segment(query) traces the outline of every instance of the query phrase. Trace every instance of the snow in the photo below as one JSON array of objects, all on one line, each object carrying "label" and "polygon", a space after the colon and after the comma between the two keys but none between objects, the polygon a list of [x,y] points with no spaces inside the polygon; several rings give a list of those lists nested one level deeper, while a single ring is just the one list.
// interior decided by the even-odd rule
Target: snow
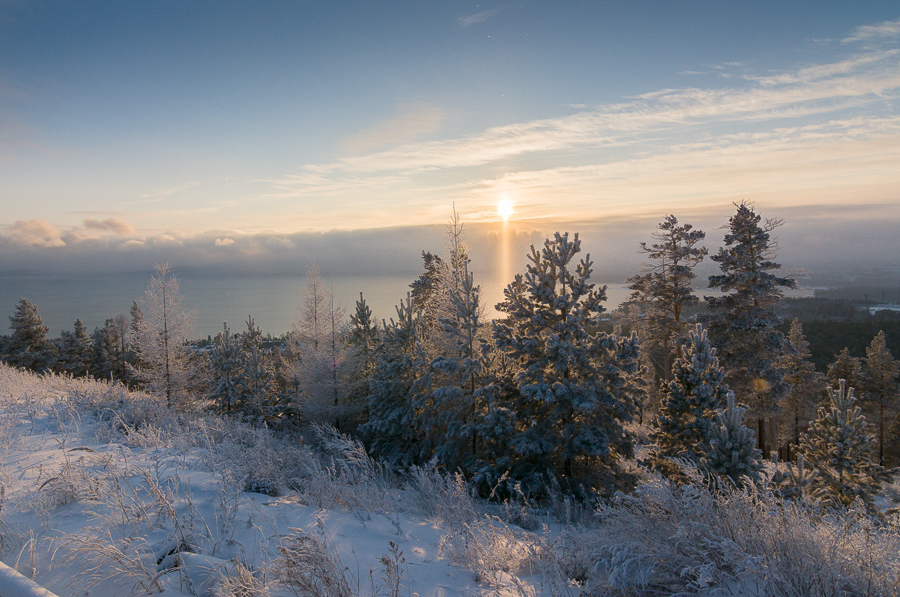
[{"label": "snow", "polygon": [[[527,549],[516,556],[516,538],[527,533],[485,515],[435,516],[440,504],[427,504],[428,497],[402,484],[361,487],[337,487],[350,478],[339,467],[316,466],[325,479],[306,478],[304,486],[275,497],[241,490],[231,464],[220,457],[233,454],[210,438],[230,436],[221,429],[193,430],[157,429],[129,427],[123,397],[151,400],[144,395],[126,393],[102,383],[32,376],[0,366],[0,488],[0,525],[3,562],[55,594],[98,597],[135,594],[198,595],[231,595],[223,586],[224,581],[252,583],[262,595],[296,595],[284,581],[284,548],[292,543],[324,547],[338,575],[354,595],[476,596],[481,595],[552,595],[547,577],[527,574]],[[498,543],[483,546],[485,554],[503,555],[523,569],[491,570],[483,561],[471,563],[459,543],[477,538]],[[105,400],[120,404],[115,415],[107,407],[95,410]],[[41,594],[0,589],[2,596]]]}]

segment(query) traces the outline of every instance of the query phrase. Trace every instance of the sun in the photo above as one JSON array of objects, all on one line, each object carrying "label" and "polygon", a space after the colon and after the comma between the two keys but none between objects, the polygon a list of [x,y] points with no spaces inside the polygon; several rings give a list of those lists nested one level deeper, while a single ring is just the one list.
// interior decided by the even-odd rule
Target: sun
[{"label": "sun", "polygon": [[504,221],[508,220],[510,216],[514,213],[512,200],[507,199],[503,199],[498,202],[497,209],[498,213]]}]

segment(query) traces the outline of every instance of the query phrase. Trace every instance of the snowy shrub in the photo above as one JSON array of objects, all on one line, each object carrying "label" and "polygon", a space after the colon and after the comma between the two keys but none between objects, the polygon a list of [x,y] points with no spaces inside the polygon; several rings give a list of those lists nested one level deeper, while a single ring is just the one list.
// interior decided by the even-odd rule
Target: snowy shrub
[{"label": "snowy shrub", "polygon": [[327,534],[323,522],[319,518],[315,531],[295,529],[293,534],[284,539],[278,549],[281,556],[273,564],[274,577],[293,594],[299,597],[315,596],[320,597],[353,597],[352,587],[353,583],[352,576],[341,560]]},{"label": "snowy shrub", "polygon": [[392,511],[396,504],[389,490],[392,485],[392,478],[387,466],[376,461],[368,455],[362,443],[327,426],[314,426],[321,453],[302,461],[303,471],[299,477],[293,480],[293,487],[299,494],[303,502],[322,507],[332,507],[337,506],[353,510],[372,511]]},{"label": "snowy shrub", "polygon": [[615,590],[634,595],[689,593],[753,594],[779,596],[832,595],[897,595],[900,583],[900,528],[883,524],[866,514],[864,508],[821,513],[800,504],[784,501],[752,484],[740,489],[723,481],[711,489],[702,482],[700,473],[687,467],[686,473],[695,482],[677,487],[659,477],[651,477],[631,495],[621,495],[598,511],[600,540],[594,554],[594,571],[586,587],[595,592]]}]

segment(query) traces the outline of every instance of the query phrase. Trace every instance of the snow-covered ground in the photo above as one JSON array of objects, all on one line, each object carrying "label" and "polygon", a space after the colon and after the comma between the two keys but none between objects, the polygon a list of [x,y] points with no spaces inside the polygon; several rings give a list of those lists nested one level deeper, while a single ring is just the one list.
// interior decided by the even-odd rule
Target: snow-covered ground
[{"label": "snow-covered ground", "polygon": [[171,416],[151,397],[101,383],[25,374],[0,366],[0,545],[3,562],[58,595],[105,596],[139,594],[204,595],[437,595],[577,595],[540,556],[541,537],[485,513],[457,479],[422,470],[407,481],[396,479],[367,457],[359,445],[323,429],[324,453],[299,441],[285,442],[266,432],[215,418]]},{"label": "snow-covered ground", "polygon": [[[492,506],[473,499],[461,478],[431,470],[414,470],[400,478],[369,458],[360,445],[326,428],[306,440],[281,438],[267,431],[204,415],[173,415],[151,397],[98,382],[25,374],[0,365],[0,560],[55,594],[98,597],[147,594],[234,596],[411,596],[720,595],[900,595],[900,529],[894,516],[871,517],[862,509],[833,513],[808,502],[784,502],[765,487],[713,488],[698,475],[686,486],[673,485],[657,475],[637,470],[641,482],[634,492],[588,509],[564,500],[541,506],[540,515],[520,501]],[[0,596],[38,595],[12,591],[0,569]],[[892,485],[887,498],[900,494]]]}]

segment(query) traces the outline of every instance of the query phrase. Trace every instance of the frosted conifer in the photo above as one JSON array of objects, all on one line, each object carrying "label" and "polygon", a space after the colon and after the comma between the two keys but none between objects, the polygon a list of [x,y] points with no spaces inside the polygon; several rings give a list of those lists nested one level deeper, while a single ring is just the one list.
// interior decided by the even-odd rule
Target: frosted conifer
[{"label": "frosted conifer", "polygon": [[684,309],[699,302],[692,289],[692,281],[696,276],[692,269],[702,261],[707,252],[706,247],[695,246],[705,238],[705,232],[693,229],[691,224],[679,224],[675,215],[667,215],[652,236],[657,242],[650,245],[642,241],[640,252],[646,254],[652,261],[652,265],[645,268],[643,273],[629,278],[630,300],[644,305],[646,310],[641,321],[645,330],[643,350],[647,351],[650,345],[657,347],[661,357],[662,377],[668,382],[671,372],[671,354],[689,327],[681,320]]},{"label": "frosted conifer", "polygon": [[673,362],[672,379],[662,387],[663,397],[661,406],[654,423],[651,437],[658,446],[657,457],[688,459],[697,463],[708,450],[717,423],[716,411],[726,404],[729,390],[724,382],[725,372],[719,365],[715,350],[710,343],[706,330],[697,323],[690,332],[688,339],[682,347],[682,355]]},{"label": "frosted conifer", "polygon": [[208,397],[215,403],[217,411],[223,413],[233,413],[240,408],[245,388],[242,358],[240,347],[231,333],[227,323],[223,323],[223,331],[218,333],[209,354],[209,364],[211,380],[211,392]]},{"label": "frosted conifer", "polygon": [[53,347],[46,339],[49,329],[43,322],[38,312],[38,308],[26,298],[22,298],[16,305],[14,315],[9,316],[12,333],[6,344],[4,361],[14,367],[20,367],[34,371],[44,371],[49,367],[53,356]]},{"label": "frosted conifer", "polygon": [[840,387],[840,380],[845,380],[846,385],[853,388],[860,387],[862,379],[862,365],[860,359],[852,356],[848,347],[844,347],[839,354],[835,355],[835,360],[827,367],[827,377],[830,386],[835,389]]},{"label": "frosted conifer", "polygon": [[513,427],[505,429],[511,476],[530,491],[540,492],[550,475],[567,491],[577,491],[580,486],[611,491],[617,486],[618,460],[633,455],[632,436],[622,427],[635,413],[635,402],[643,392],[639,375],[640,348],[636,336],[627,339],[600,331],[606,287],[597,288],[589,281],[593,265],[589,256],[574,264],[573,260],[582,249],[578,236],[557,233],[538,251],[532,246],[525,276],[520,275],[505,289],[505,300],[496,307],[508,317],[493,324],[494,343],[510,364],[488,391],[499,407],[512,413]]},{"label": "frosted conifer", "polygon": [[783,299],[783,288],[795,288],[793,278],[777,276],[770,272],[780,269],[780,265],[773,261],[777,247],[770,233],[783,223],[774,218],[762,222],[751,206],[743,202],[737,205],[737,213],[729,219],[729,231],[725,236],[725,245],[711,259],[719,264],[722,274],[709,276],[709,287],[722,289],[722,296],[705,296],[709,314],[703,318],[708,325],[710,337],[718,350],[718,356],[726,372],[726,380],[732,390],[748,400],[760,422],[760,445],[766,447],[767,441],[762,435],[764,419],[778,410],[778,403],[789,388],[776,364],[776,359],[784,351],[785,339],[777,327],[782,321],[774,309]]},{"label": "frosted conifer", "polygon": [[872,341],[871,345],[866,349],[867,355],[863,372],[863,400],[868,412],[873,415],[878,429],[878,461],[880,465],[885,466],[885,423],[896,414],[898,407],[898,394],[897,381],[900,374],[900,363],[894,359],[890,351],[887,347],[884,331],[880,331]]},{"label": "frosted conifer", "polygon": [[396,307],[397,319],[384,324],[381,334],[382,344],[377,356],[374,375],[370,383],[371,392],[368,398],[369,420],[359,429],[369,438],[372,451],[380,456],[399,463],[420,463],[429,459],[433,450],[420,426],[434,414],[430,406],[431,396],[431,365],[422,346],[423,336],[423,325],[409,295],[405,301]]},{"label": "frosted conifer", "polygon": [[853,388],[847,388],[845,380],[840,380],[839,390],[829,389],[830,406],[818,408],[818,417],[811,424],[808,432],[801,436],[800,449],[810,466],[817,468],[819,473],[814,484],[816,496],[832,505],[851,506],[858,497],[871,508],[874,495],[880,488],[881,482],[885,477],[884,469],[872,462],[875,440],[865,432],[866,420],[856,402]]},{"label": "frosted conifer", "polygon": [[246,331],[239,338],[244,390],[244,395],[242,399],[242,409],[245,415],[254,419],[268,419],[275,415],[276,408],[280,400],[278,395],[275,371],[275,365],[271,353],[262,346],[262,332],[255,322],[252,316],[248,316]]},{"label": "frosted conifer", "polygon": [[92,359],[92,348],[91,341],[86,328],[81,319],[76,319],[72,332],[65,330],[61,333],[58,344],[58,351],[57,370],[71,375],[75,377],[83,377],[87,375],[89,370],[89,365]]},{"label": "frosted conifer", "polygon": [[484,325],[479,300],[480,288],[474,284],[473,274],[463,265],[463,278],[457,286],[450,289],[450,298],[453,308],[451,315],[440,320],[444,332],[453,343],[451,354],[435,358],[432,362],[432,368],[443,374],[442,379],[443,385],[433,392],[437,413],[437,423],[445,437],[443,442],[438,442],[436,454],[441,462],[449,466],[463,466],[469,470],[478,453],[479,429],[484,411],[484,403],[481,389],[485,381],[487,362],[482,350]]},{"label": "frosted conifer", "polygon": [[811,419],[815,409],[825,396],[826,381],[823,375],[815,370],[814,364],[810,361],[811,353],[799,319],[795,318],[792,322],[788,339],[792,350],[788,350],[778,359],[777,364],[782,371],[784,380],[791,386],[782,404],[791,421],[793,446],[799,445],[801,425]]},{"label": "frosted conifer", "polygon": [[743,485],[746,478],[756,483],[760,478],[762,451],[757,448],[753,432],[743,424],[746,407],[736,405],[734,393],[728,392],[726,409],[719,408],[716,414],[717,424],[714,428],[707,452],[701,459],[701,465],[710,472],[729,479],[737,485]]}]

